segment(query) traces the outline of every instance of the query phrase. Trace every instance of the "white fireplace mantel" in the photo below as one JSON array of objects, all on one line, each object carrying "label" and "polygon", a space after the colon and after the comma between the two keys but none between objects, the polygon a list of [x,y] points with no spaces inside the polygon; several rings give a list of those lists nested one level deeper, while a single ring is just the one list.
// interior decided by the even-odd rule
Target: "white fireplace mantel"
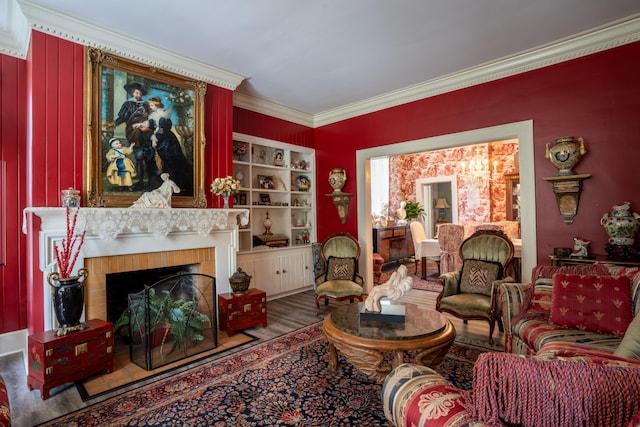
[{"label": "white fireplace mantel", "polygon": [[[85,241],[80,251],[75,267],[76,271],[83,266],[85,258],[215,247],[215,261],[217,293],[230,292],[228,279],[236,269],[236,254],[238,250],[238,223],[242,225],[248,224],[249,213],[248,209],[197,209],[177,208],[173,209],[95,208],[81,207],[78,212],[77,226],[79,230],[86,229]],[[27,233],[27,214],[37,215],[41,220],[39,236],[39,266],[43,274],[43,285],[46,296],[48,290],[47,277],[55,268],[54,246],[59,246],[66,233],[66,208],[30,207],[23,210],[23,233]],[[45,329],[55,328],[55,317],[52,310],[50,298],[44,298],[44,308]]]}]

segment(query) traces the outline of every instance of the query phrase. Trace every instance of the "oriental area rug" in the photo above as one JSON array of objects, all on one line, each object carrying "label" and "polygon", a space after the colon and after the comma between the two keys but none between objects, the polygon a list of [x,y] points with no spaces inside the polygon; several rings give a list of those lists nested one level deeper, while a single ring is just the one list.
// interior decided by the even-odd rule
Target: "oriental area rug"
[{"label": "oriental area rug", "polygon": [[[279,337],[206,363],[89,406],[40,425],[43,426],[152,426],[165,425],[212,426],[390,426],[384,417],[381,399],[381,385],[356,370],[341,357],[336,371],[329,368],[327,345],[319,322]],[[473,362],[484,349],[454,344],[439,371],[461,388],[471,389]]]}]

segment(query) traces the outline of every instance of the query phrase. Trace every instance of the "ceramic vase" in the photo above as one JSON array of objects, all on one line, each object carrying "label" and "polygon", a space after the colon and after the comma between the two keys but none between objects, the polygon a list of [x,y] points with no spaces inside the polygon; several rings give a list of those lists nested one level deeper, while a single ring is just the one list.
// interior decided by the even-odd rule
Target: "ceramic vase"
[{"label": "ceramic vase", "polygon": [[224,192],[222,193],[223,201],[223,208],[225,209],[229,209],[229,200],[230,194],[226,192]]},{"label": "ceramic vase", "polygon": [[48,283],[52,286],[53,304],[55,314],[60,327],[64,329],[78,326],[84,309],[84,282],[88,274],[88,270],[83,268],[78,271],[78,276],[66,278],[61,278],[58,272],[50,273],[47,278]]},{"label": "ceramic vase", "polygon": [[563,137],[555,140],[555,144],[551,148],[549,143],[546,147],[546,156],[555,167],[558,168],[558,176],[574,175],[572,168],[579,162],[581,158],[586,152],[583,139],[581,137],[577,138],[571,137]]},{"label": "ceramic vase", "polygon": [[632,246],[635,240],[635,236],[640,226],[640,214],[630,212],[630,202],[625,202],[624,204],[612,207],[612,214],[606,213],[601,217],[601,224],[605,229],[609,236],[608,243],[615,246]]},{"label": "ceramic vase", "polygon": [[346,171],[340,168],[337,168],[330,171],[329,176],[329,182],[335,193],[336,192],[341,192],[346,182],[347,178]]}]

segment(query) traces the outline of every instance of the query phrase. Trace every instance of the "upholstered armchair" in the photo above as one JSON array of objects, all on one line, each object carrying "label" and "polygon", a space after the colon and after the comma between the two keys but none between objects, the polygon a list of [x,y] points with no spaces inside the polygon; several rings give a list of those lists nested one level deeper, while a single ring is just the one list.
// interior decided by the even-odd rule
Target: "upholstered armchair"
[{"label": "upholstered armchair", "polygon": [[320,309],[320,299],[324,300],[326,306],[331,298],[337,301],[348,300],[353,303],[356,299],[362,302],[364,290],[364,279],[357,273],[360,253],[360,247],[356,239],[348,233],[339,232],[331,235],[322,242],[321,249],[321,255],[324,261],[325,269],[315,280],[316,287],[315,300],[318,313]]},{"label": "upholstered armchair", "polygon": [[500,307],[497,290],[500,283],[515,281],[510,277],[505,277],[505,272],[514,255],[514,247],[511,241],[501,230],[481,230],[474,233],[461,244],[459,254],[463,262],[461,270],[442,274],[440,278],[443,285],[443,289],[436,299],[436,311],[446,312],[464,320],[483,320],[490,324],[489,341],[493,345],[493,333],[497,321],[500,332],[504,330],[500,313]]}]

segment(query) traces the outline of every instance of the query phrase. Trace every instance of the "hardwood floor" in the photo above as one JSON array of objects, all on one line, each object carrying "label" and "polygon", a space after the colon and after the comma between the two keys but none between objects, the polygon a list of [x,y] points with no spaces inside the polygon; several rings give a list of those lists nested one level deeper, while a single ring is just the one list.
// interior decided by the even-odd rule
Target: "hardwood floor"
[{"label": "hardwood floor", "polygon": [[[83,403],[75,386],[70,384],[52,390],[51,397],[43,402],[38,391],[29,391],[26,384],[26,373],[23,354],[14,354],[0,358],[0,373],[7,384],[12,415],[12,426],[17,427],[32,426],[96,402],[111,396],[105,396]],[[316,316],[313,290],[301,293],[268,302],[268,324],[266,328],[259,326],[246,331],[259,339],[228,351],[217,357],[225,356],[321,320],[329,313],[333,305],[322,306],[320,314]],[[467,324],[451,316],[447,315],[454,325],[457,333],[456,341],[488,347],[488,324],[480,321],[471,321]],[[403,296],[403,301],[434,308],[437,293],[412,289]],[[496,350],[503,350],[504,335],[496,330],[494,337]],[[115,393],[123,393],[122,389]]]}]

